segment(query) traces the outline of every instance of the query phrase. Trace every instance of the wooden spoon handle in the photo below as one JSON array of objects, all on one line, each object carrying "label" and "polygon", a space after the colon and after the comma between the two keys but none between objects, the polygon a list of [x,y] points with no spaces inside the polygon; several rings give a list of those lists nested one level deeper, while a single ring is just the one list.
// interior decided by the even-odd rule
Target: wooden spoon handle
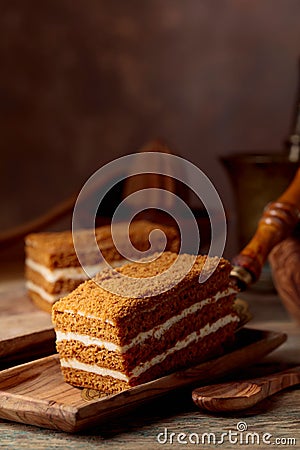
[{"label": "wooden spoon handle", "polygon": [[242,288],[247,287],[250,283],[254,282],[259,278],[263,265],[272,249],[280,242],[289,236],[292,232],[300,219],[300,169],[299,167],[293,180],[285,192],[274,202],[267,205],[259,222],[255,235],[247,245],[232,261],[234,267],[231,275],[236,278]]},{"label": "wooden spoon handle", "polygon": [[232,411],[246,409],[256,404],[260,401],[286,388],[300,383],[300,365],[291,369],[278,373],[259,378],[243,381],[225,383],[197,388],[192,393],[192,398],[196,405],[203,409],[214,411]]}]

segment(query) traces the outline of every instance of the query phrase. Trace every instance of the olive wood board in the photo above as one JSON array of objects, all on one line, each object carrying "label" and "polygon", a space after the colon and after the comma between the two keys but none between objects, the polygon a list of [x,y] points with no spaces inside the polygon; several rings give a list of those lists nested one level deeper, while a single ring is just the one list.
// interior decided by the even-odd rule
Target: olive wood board
[{"label": "olive wood board", "polygon": [[106,396],[94,390],[75,388],[64,382],[60,369],[59,356],[56,354],[4,370],[0,374],[0,418],[47,428],[60,430],[68,432],[77,432],[125,413],[147,402],[177,389],[189,386],[194,387],[210,383],[234,371],[256,362],[282,344],[287,339],[285,334],[277,332],[244,328],[237,332],[235,344],[227,353],[222,356],[184,370],[179,371],[114,395]]}]

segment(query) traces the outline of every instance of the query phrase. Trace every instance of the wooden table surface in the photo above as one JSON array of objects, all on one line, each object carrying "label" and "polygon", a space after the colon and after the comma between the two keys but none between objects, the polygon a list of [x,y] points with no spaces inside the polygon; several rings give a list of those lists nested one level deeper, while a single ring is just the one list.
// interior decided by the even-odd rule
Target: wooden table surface
[{"label": "wooden table surface", "polygon": [[[300,388],[294,387],[277,394],[246,411],[232,414],[215,415],[200,411],[192,402],[190,389],[180,393],[174,393],[162,399],[154,401],[146,406],[141,407],[125,417],[116,419],[108,424],[94,427],[91,431],[75,435],[0,420],[0,448],[9,449],[92,449],[100,448],[123,449],[188,448],[221,448],[228,449],[241,448],[262,449],[271,447],[300,448]],[[287,342],[255,366],[235,375],[236,379],[242,376],[256,376],[280,370],[290,365],[300,364],[300,326],[292,322],[284,310],[278,297],[272,293],[252,291],[242,295],[249,303],[254,317],[251,327],[287,332],[288,336]],[[0,291],[10,291],[14,285],[20,286],[23,282],[21,271],[10,267],[0,273]],[[211,433],[211,439],[220,440],[221,434],[228,432],[222,444],[208,443],[206,437],[205,444],[195,445],[197,437],[202,440],[204,433]],[[243,427],[250,433],[255,433],[255,441],[260,444],[245,445],[246,433]],[[234,443],[235,431],[243,443]],[[264,443],[262,439],[269,440],[270,444]],[[186,444],[178,442],[178,438],[186,442]],[[296,443],[288,440],[293,438]],[[229,436],[231,432],[231,443]]]}]

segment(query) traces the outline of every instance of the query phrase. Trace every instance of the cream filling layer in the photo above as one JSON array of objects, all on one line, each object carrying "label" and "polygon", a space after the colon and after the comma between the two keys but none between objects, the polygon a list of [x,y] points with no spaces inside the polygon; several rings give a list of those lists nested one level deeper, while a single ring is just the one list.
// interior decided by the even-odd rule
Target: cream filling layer
[{"label": "cream filling layer", "polygon": [[78,370],[83,370],[83,371],[95,373],[95,374],[105,376],[109,376],[113,378],[129,382],[129,378],[126,375],[121,372],[105,368],[101,368],[97,366],[93,365],[86,364],[78,361],[75,359],[61,359],[60,361],[61,367],[77,369]]},{"label": "cream filling layer", "polygon": [[[62,279],[67,280],[81,280],[83,281],[89,278],[85,271],[83,270],[81,266],[75,267],[70,267],[51,269],[29,258],[27,258],[25,262],[27,266],[33,270],[41,275],[47,281],[51,283],[55,283],[57,281]],[[110,266],[105,263],[95,264],[97,265],[84,266],[89,274],[89,275],[93,276],[102,270]],[[121,265],[128,261],[124,259],[116,261],[108,263],[112,267],[116,267]]]},{"label": "cream filling layer", "polygon": [[121,354],[126,353],[131,348],[142,343],[147,339],[151,337],[158,339],[162,337],[164,333],[168,331],[172,326],[186,317],[199,311],[208,304],[216,302],[220,299],[237,292],[234,288],[229,288],[222,292],[219,292],[213,297],[202,300],[184,309],[181,313],[170,318],[162,324],[155,327],[145,332],[139,333],[129,344],[122,346],[97,338],[72,332],[66,332],[56,331],[56,341],[60,342],[64,340],[73,340],[78,341],[87,346],[90,345],[95,345],[101,348],[104,348],[109,351],[117,352]]},{"label": "cream filling layer", "polygon": [[51,294],[46,291],[40,286],[36,285],[36,284],[29,280],[27,281],[26,282],[26,287],[27,289],[36,293],[40,295],[42,298],[50,303],[54,303],[55,302],[62,297],[68,294],[69,292],[62,293],[58,294]]},{"label": "cream filling layer", "polygon": [[149,360],[135,367],[129,376],[126,376],[123,372],[111,370],[92,364],[87,364],[79,362],[76,358],[70,359],[61,359],[61,366],[67,368],[73,368],[75,369],[93,373],[103,376],[108,376],[128,382],[133,378],[137,377],[148,370],[152,367],[160,363],[170,355],[180,350],[185,348],[192,343],[197,343],[197,342],[210,334],[215,332],[224,327],[228,324],[239,320],[238,317],[230,315],[222,317],[212,324],[208,324],[199,331],[195,331],[182,340],[177,342],[173,347]]}]

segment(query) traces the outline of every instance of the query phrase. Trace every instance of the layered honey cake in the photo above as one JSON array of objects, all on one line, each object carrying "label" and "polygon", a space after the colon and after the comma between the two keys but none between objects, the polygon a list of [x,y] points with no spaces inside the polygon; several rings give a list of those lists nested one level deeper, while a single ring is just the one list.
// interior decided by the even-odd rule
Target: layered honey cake
[{"label": "layered honey cake", "polygon": [[[118,392],[167,374],[175,370],[199,363],[223,353],[225,346],[232,342],[239,319],[233,308],[236,290],[231,284],[229,276],[231,268],[230,263],[224,259],[165,252],[156,261],[132,263],[113,270],[105,270],[92,279],[82,284],[74,291],[53,306],[52,318],[56,332],[57,349],[59,353],[61,366],[65,381],[75,386],[95,389],[109,394]],[[217,267],[205,283],[199,284],[199,274],[211,269],[219,261]],[[182,271],[194,261],[188,273]],[[158,280],[157,275],[162,273],[167,275]],[[180,263],[173,270],[175,260]],[[182,272],[186,274],[182,279]]]},{"label": "layered honey cake", "polygon": [[[65,296],[89,277],[81,266],[75,250],[71,230],[63,232],[50,232],[29,234],[25,239],[25,251],[26,257],[25,266],[26,286],[31,299],[41,308],[50,312],[53,304],[60,298]],[[138,251],[146,251],[149,247],[149,234],[156,229],[161,229],[167,238],[166,249],[171,251],[178,252],[180,245],[179,234],[175,228],[147,221],[141,220],[130,223],[129,235],[131,243]],[[95,237],[104,258],[113,267],[124,264],[126,261],[116,248],[111,235],[111,225],[95,228]],[[90,233],[83,230],[78,232],[81,246],[84,250],[84,261],[88,273],[93,276],[107,266],[105,262],[99,263],[99,254],[98,247],[96,253],[91,250],[89,243]],[[127,229],[123,223],[113,225],[122,238],[122,233],[127,233]]]}]

